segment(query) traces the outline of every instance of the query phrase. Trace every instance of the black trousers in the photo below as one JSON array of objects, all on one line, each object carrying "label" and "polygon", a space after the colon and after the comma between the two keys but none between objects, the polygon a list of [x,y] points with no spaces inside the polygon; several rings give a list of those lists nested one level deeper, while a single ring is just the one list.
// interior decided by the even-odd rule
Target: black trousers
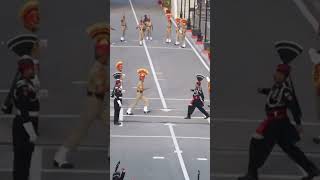
[{"label": "black trousers", "polygon": [[258,169],[262,167],[265,162],[272,151],[274,146],[278,144],[279,146],[289,157],[291,159],[301,167],[308,173],[311,173],[316,167],[305,155],[297,145],[296,147],[297,137],[296,139],[297,132],[292,124],[287,120],[280,120],[280,122],[275,122],[270,124],[267,128],[263,139],[252,138],[250,142],[249,153],[249,157],[248,174],[257,177],[258,173]]},{"label": "black trousers", "polygon": [[[114,101],[114,123],[118,123],[119,121],[119,117],[121,108],[118,103],[117,100],[119,99],[115,98]],[[122,104],[122,100],[120,100],[121,102]]]},{"label": "black trousers", "polygon": [[[13,124],[12,132],[13,142],[13,151],[14,155],[13,168],[13,180],[29,180],[29,174],[31,163],[32,156],[34,149],[35,145],[34,144],[30,142],[29,137],[23,126],[21,116],[20,118],[19,116],[14,119]],[[32,121],[36,131],[37,132],[38,121],[36,117]]]},{"label": "black trousers", "polygon": [[201,101],[199,100],[195,100],[192,105],[189,105],[188,108],[188,112],[187,116],[190,117],[193,113],[195,109],[195,108],[199,109],[199,111],[203,113],[205,116],[209,116],[208,111],[207,113],[203,107],[203,105]]}]

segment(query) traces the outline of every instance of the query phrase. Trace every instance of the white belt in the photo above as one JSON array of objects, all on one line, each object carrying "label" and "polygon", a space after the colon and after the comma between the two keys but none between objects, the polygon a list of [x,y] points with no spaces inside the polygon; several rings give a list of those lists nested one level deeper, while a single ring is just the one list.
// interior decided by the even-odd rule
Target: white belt
[{"label": "white belt", "polygon": [[[40,116],[39,115],[39,112],[37,111],[28,111],[29,116],[36,117]],[[22,115],[21,111],[19,110],[17,110],[17,115]]]}]

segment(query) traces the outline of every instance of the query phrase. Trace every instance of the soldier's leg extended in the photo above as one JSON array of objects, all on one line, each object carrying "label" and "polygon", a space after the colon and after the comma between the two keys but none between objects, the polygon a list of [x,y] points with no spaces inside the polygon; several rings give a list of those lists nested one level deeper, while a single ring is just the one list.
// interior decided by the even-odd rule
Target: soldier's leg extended
[{"label": "soldier's leg extended", "polygon": [[203,108],[202,104],[196,104],[196,106],[199,110],[201,112],[205,115],[205,119],[206,118],[210,117],[209,113]]},{"label": "soldier's leg extended", "polygon": [[180,43],[180,32],[178,31],[176,31],[176,40],[175,45],[179,45]]},{"label": "soldier's leg extended", "polygon": [[14,150],[14,163],[13,176],[13,180],[29,180],[29,173],[31,164],[32,154],[34,149],[34,145],[29,145],[26,147],[15,147]]},{"label": "soldier's leg extended", "polygon": [[72,166],[66,162],[66,155],[69,151],[74,149],[80,144],[82,140],[87,134],[90,127],[96,119],[100,118],[103,106],[103,101],[97,99],[93,97],[87,97],[87,104],[86,108],[81,115],[80,123],[77,128],[74,129],[63,145],[59,149],[55,155],[54,159],[55,161],[55,165],[64,168],[72,168]]},{"label": "soldier's leg extended", "polygon": [[127,111],[127,114],[130,115],[132,114],[132,110],[138,103],[142,96],[142,93],[137,93],[136,95],[136,99],[135,100],[129,107]]},{"label": "soldier's leg extended", "polygon": [[148,113],[151,111],[149,110],[148,109],[149,103],[148,99],[144,96],[142,96],[141,99],[143,100],[144,104],[144,113]]},{"label": "soldier's leg extended", "polygon": [[189,104],[188,107],[187,117],[184,118],[186,119],[190,119],[192,114],[194,111],[196,107],[194,104]]},{"label": "soldier's leg extended", "polygon": [[184,48],[186,47],[185,38],[186,38],[185,34],[182,34],[181,37],[181,44],[182,42],[181,47]]},{"label": "soldier's leg extended", "polygon": [[142,45],[144,36],[144,32],[142,31],[140,31],[139,34],[139,45]]},{"label": "soldier's leg extended", "polygon": [[[301,150],[299,147],[298,147],[293,143],[287,140],[280,140],[278,143],[278,144],[281,148],[289,157],[306,171],[310,177],[309,179],[311,179],[315,176],[319,175],[320,173],[319,169],[316,167],[314,163],[309,160]],[[307,176],[306,179],[307,180],[308,180]]]}]

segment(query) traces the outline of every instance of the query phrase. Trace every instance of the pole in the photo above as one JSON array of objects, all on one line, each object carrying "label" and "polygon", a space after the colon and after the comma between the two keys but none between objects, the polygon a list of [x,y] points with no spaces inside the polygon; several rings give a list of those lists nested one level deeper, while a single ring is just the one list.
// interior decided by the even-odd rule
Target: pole
[{"label": "pole", "polygon": [[188,15],[187,26],[187,30],[190,30],[191,29],[191,25],[190,12],[190,0],[187,2],[189,2],[188,5]]},{"label": "pole", "polygon": [[205,21],[205,37],[204,42],[207,42],[207,21],[208,17],[207,19],[208,14],[207,16],[208,12],[208,1],[210,0],[206,0],[205,2],[206,8]]},{"label": "pole", "polygon": [[182,1],[184,0],[180,0],[180,18],[182,18]]},{"label": "pole", "polygon": [[193,13],[193,24],[192,28],[195,29],[195,10],[196,0],[194,0],[194,3],[193,10],[194,8]]},{"label": "pole", "polygon": [[203,1],[199,0],[200,7],[198,8],[200,8],[199,19],[199,25],[198,30],[199,28],[197,41],[198,42],[202,41],[201,30],[201,17],[202,13],[201,15],[202,11],[202,2]]},{"label": "pole", "polygon": [[184,0],[184,8],[183,17],[185,20],[185,16],[186,4],[186,0]]}]

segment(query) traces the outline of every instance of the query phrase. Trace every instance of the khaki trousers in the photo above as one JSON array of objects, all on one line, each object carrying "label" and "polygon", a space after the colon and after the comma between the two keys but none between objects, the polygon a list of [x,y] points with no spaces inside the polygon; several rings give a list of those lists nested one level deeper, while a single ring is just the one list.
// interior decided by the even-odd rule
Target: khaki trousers
[{"label": "khaki trousers", "polygon": [[133,101],[135,102],[131,104],[129,108],[133,108],[137,105],[140,100],[142,100],[144,102],[144,106],[148,106],[149,104],[148,100],[144,95],[143,97],[143,93],[137,92],[135,101]]}]

